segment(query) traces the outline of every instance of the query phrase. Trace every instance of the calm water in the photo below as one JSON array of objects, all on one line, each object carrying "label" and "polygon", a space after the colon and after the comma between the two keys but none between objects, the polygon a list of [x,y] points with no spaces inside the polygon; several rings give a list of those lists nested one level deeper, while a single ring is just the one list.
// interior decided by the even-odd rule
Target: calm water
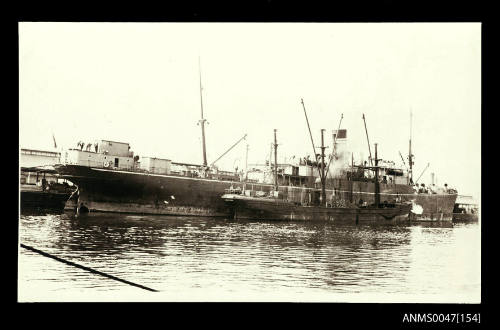
[{"label": "calm water", "polygon": [[55,215],[20,215],[20,242],[60,257],[160,291],[156,294],[78,269],[20,248],[18,281],[19,301],[318,301],[341,302],[453,302],[480,303],[480,224],[428,225],[338,225],[323,223],[239,221],[211,218],[122,215],[95,213],[78,217],[69,214]]}]

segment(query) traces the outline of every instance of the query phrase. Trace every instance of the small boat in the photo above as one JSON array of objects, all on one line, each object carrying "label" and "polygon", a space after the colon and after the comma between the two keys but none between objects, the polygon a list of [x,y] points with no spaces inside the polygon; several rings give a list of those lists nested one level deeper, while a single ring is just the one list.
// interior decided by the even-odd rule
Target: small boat
[{"label": "small boat", "polygon": [[478,205],[471,196],[458,196],[457,200],[454,206],[453,215],[453,222],[477,222],[479,217],[479,207]]},{"label": "small boat", "polygon": [[[75,191],[75,187],[72,187],[65,182],[60,184],[57,180],[56,172],[52,169],[48,169],[40,167],[38,168],[21,168],[20,193],[20,207],[23,212],[26,211],[63,211],[65,206],[66,201],[70,198],[71,194]],[[35,183],[30,182],[36,178]]]},{"label": "small boat", "polygon": [[[377,144],[375,144],[375,186],[375,204],[369,205],[362,203],[356,205],[341,199],[336,199],[333,194],[327,198],[325,190],[324,159],[324,146],[322,142],[321,180],[322,189],[303,188],[301,203],[287,200],[280,194],[277,188],[277,169],[275,160],[275,174],[276,189],[269,194],[261,192],[255,192],[251,190],[229,189],[221,196],[230,212],[231,218],[238,219],[281,220],[299,220],[314,221],[314,220],[357,223],[362,222],[394,222],[407,220],[410,212],[415,204],[410,201],[389,203],[380,203],[380,196],[378,186],[378,177]],[[275,159],[277,158],[276,130],[274,130],[275,138]]]}]

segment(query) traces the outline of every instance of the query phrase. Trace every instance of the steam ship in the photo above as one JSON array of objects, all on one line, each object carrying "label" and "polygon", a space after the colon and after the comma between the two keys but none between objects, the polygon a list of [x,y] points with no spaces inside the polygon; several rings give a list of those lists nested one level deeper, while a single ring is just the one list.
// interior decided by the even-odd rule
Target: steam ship
[{"label": "steam ship", "polygon": [[[276,163],[275,168],[270,160],[267,164],[250,166],[246,172],[222,171],[213,166],[173,162],[168,159],[145,157],[140,158],[131,151],[128,143],[102,140],[94,150],[79,148],[69,149],[61,154],[61,163],[54,167],[61,177],[70,181],[78,187],[77,193],[66,203],[66,209],[73,209],[77,212],[93,211],[174,215],[230,216],[230,212],[221,197],[227,189],[254,191],[261,194],[270,194],[275,190],[273,179],[276,172],[278,186],[277,191],[289,201],[299,203],[303,202],[304,191],[311,192],[318,189],[321,180],[315,163],[304,159],[294,163]],[[381,203],[412,201],[421,207],[422,213],[410,215],[413,220],[448,221],[452,220],[454,206],[457,195],[455,191],[440,189],[417,190],[406,170],[394,167],[393,163],[381,161],[378,167],[379,173],[379,194]],[[352,161],[350,166],[335,169],[326,175],[325,187],[327,200],[342,201],[357,204],[370,204],[375,202],[375,186],[370,166],[366,164],[355,165]],[[343,157],[338,147],[346,132],[337,133],[335,152],[330,155],[332,163]]]},{"label": "steam ship", "polygon": [[[84,142],[78,142],[79,148],[70,149],[61,154],[60,164],[53,166],[61,177],[70,181],[78,187],[77,193],[66,203],[66,209],[73,209],[77,212],[95,211],[173,215],[229,216],[230,212],[221,197],[227,189],[253,190],[264,195],[276,190],[273,183],[274,172],[277,172],[277,191],[292,202],[301,202],[304,191],[317,189],[320,183],[317,162],[306,159],[279,164],[273,168],[271,159],[265,164],[257,165],[246,169],[245,173],[232,171],[221,171],[213,164],[208,165],[206,156],[205,133],[201,79],[200,73],[201,128],[203,155],[203,164],[191,164],[175,162],[168,159],[145,157],[140,158],[131,151],[128,143],[103,140],[94,145],[88,144],[84,151]],[[405,171],[389,163],[381,163],[378,168],[380,175],[379,190],[381,201],[388,203],[399,201],[414,201],[423,211],[412,215],[414,220],[431,220],[451,221],[456,197],[456,192],[434,190],[418,191],[413,183],[411,145],[410,137],[409,170]],[[366,164],[355,165],[353,161],[349,166],[337,166],[335,171],[327,172],[325,186],[328,199],[353,203],[373,203],[375,199],[375,185],[371,176],[372,169]],[[333,132],[334,144],[329,163],[336,163],[345,158],[346,152],[338,148],[346,135],[346,130],[340,130],[340,123],[339,129]],[[219,157],[216,161],[226,154],[247,136],[246,135]]]}]

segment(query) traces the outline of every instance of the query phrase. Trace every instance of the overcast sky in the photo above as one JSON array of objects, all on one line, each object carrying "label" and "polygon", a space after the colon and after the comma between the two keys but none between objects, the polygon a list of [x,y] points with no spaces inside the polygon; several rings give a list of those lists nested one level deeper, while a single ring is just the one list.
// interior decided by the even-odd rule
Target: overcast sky
[{"label": "overcast sky", "polygon": [[415,157],[415,178],[431,163],[420,182],[430,183],[430,173],[435,173],[439,184],[447,183],[463,194],[472,194],[480,200],[481,156],[481,38],[481,25],[477,23],[333,24],[292,23],[288,24],[260,23],[33,23],[19,23],[20,115],[20,147],[53,150],[52,133],[59,147],[75,147],[79,139],[88,142],[100,139],[128,142],[138,155],[168,158],[179,162],[202,163],[201,132],[197,122],[200,118],[199,57],[201,64],[205,118],[209,121],[206,130],[207,157],[210,164],[247,132],[248,137],[217,163],[223,168],[244,167],[246,142],[249,144],[249,163],[262,163],[268,158],[274,128],[278,129],[279,158],[312,154],[312,148],[300,99],[304,99],[316,145],[320,144],[320,129],[327,129],[326,142],[331,145],[331,130],[336,129],[343,112],[342,128],[347,129],[348,145],[356,161],[369,156],[362,117],[365,113],[370,142],[379,144],[379,157],[401,164],[399,152],[407,156],[410,131],[410,110],[413,114],[412,144]]}]

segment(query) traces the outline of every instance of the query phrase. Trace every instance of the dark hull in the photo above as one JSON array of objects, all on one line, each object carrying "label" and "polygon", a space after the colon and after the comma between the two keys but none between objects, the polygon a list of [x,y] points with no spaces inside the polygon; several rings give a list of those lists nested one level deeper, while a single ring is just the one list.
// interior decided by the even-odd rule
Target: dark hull
[{"label": "dark hull", "polygon": [[[399,196],[402,201],[412,201],[423,207],[423,213],[419,215],[415,214],[410,215],[413,221],[452,221],[454,205],[457,198],[457,194],[416,194],[411,186],[407,185],[386,184],[380,183],[380,202],[386,201],[390,202]],[[374,183],[370,182],[351,181],[339,179],[331,180],[332,187],[334,186],[338,195],[342,198],[358,204],[360,199],[372,205],[375,201],[375,187]]]},{"label": "dark hull", "polygon": [[456,194],[429,195],[425,194],[417,194],[415,198],[415,203],[423,207],[423,212],[421,215],[411,214],[411,220],[416,221],[447,221],[451,222],[453,217],[453,209],[457,196]]},{"label": "dark hull", "polygon": [[63,211],[65,207],[66,202],[71,195],[68,193],[58,193],[38,191],[21,191],[20,200],[21,209],[24,210],[28,209],[31,210],[48,210]]},{"label": "dark hull", "polygon": [[317,221],[323,221],[349,223],[361,223],[366,222],[387,223],[408,221],[408,215],[411,208],[411,204],[398,205],[392,208],[350,208],[330,207],[308,206],[295,205],[285,201],[268,198],[257,198],[238,195],[224,195],[223,199],[231,213],[232,218],[237,219],[278,220]]},{"label": "dark hull", "polygon": [[478,222],[478,214],[472,214],[458,213],[454,213],[453,216],[453,222]]},{"label": "dark hull", "polygon": [[[57,165],[56,170],[61,176],[76,184],[79,188],[79,200],[67,202],[66,209],[73,209],[77,206],[82,205],[91,211],[173,215],[221,216],[230,216],[229,212],[221,197],[230,186],[243,189],[245,183],[206,179],[108,170],[75,165]],[[414,200],[423,207],[424,213],[417,218],[421,219],[451,220],[453,207],[456,199],[456,195],[421,195],[413,194],[410,186],[381,184],[381,201],[392,201],[398,196],[404,201]],[[335,188],[335,195],[346,200],[352,199],[355,203],[361,199],[369,203],[374,203],[374,184],[369,182],[352,182],[352,190],[348,180],[335,180],[329,184]],[[303,191],[301,187],[280,186],[279,191],[290,201],[301,202]],[[269,192],[273,190],[273,186],[265,184],[246,184],[247,189]],[[331,195],[333,190],[327,189],[327,194]]]}]

